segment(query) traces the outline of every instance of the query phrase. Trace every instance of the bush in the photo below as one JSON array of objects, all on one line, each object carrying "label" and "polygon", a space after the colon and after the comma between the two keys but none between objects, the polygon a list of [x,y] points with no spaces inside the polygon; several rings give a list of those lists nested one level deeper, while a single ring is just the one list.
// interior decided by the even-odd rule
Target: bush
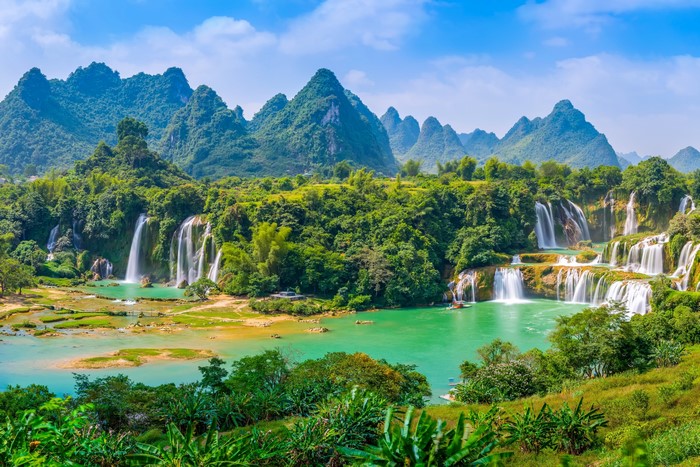
[{"label": "bush", "polygon": [[689,458],[693,457],[700,456],[700,422],[696,421],[692,421],[683,425],[672,428],[653,437],[649,440],[648,445],[652,465],[671,465],[680,463]]},{"label": "bush", "polygon": [[464,383],[457,386],[454,397],[461,402],[470,403],[491,403],[501,401],[512,400],[533,395],[538,391],[533,372],[530,367],[520,360],[506,362],[490,365],[480,368],[472,378]]},{"label": "bush", "polygon": [[371,296],[367,295],[357,295],[349,299],[347,303],[347,308],[354,311],[363,311],[369,309],[371,305]]}]

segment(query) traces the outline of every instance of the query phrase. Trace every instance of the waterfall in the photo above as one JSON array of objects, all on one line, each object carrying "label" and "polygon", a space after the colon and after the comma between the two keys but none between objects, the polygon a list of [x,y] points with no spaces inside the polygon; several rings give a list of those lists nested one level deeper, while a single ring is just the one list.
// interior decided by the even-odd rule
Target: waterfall
[{"label": "waterfall", "polygon": [[[592,303],[594,294],[593,288],[595,277],[589,270],[581,271],[576,268],[570,268],[566,270],[566,276],[564,282],[564,301],[574,303]],[[562,267],[557,276],[557,299],[561,301],[560,289],[564,270]]]},{"label": "waterfall", "polygon": [[551,204],[548,203],[546,207],[543,203],[536,202],[535,206],[537,217],[537,222],[535,226],[535,231],[538,242],[538,247],[541,249],[549,249],[558,247],[555,236],[554,229],[554,222],[552,212]]},{"label": "waterfall", "polygon": [[475,271],[471,270],[472,271],[463,271],[459,274],[458,279],[459,279],[456,285],[456,292],[457,293],[453,294],[456,301],[461,302],[464,300],[464,295],[465,287],[469,286],[471,294],[471,302],[474,303],[476,302],[476,292],[477,284],[476,279],[477,279]]},{"label": "waterfall", "polygon": [[208,278],[212,281],[216,283],[218,281],[218,277],[221,259],[222,254],[222,250],[220,248],[216,253],[214,261],[211,265],[208,275]]},{"label": "waterfall", "polygon": [[611,267],[614,267],[618,265],[618,250],[620,243],[621,242],[617,241],[612,244],[612,249],[611,254],[609,259],[609,263]]},{"label": "waterfall", "polygon": [[111,276],[113,271],[113,267],[112,263],[108,260],[104,258],[97,258],[94,262],[91,267],[91,272],[100,276],[100,278],[105,279]]},{"label": "waterfall", "polygon": [[128,261],[125,279],[125,282],[130,283],[138,283],[141,279],[142,273],[140,269],[141,256],[141,245],[146,232],[144,228],[147,224],[149,219],[145,214],[141,214],[137,219],[131,245]]},{"label": "waterfall", "polygon": [[49,253],[53,253],[55,249],[59,234],[60,226],[56,225],[50,232],[49,238],[47,244],[47,249]]},{"label": "waterfall", "polygon": [[637,281],[619,281],[611,284],[606,294],[605,303],[617,302],[621,302],[627,311],[627,316],[631,316],[635,314],[645,314],[650,310],[651,287],[648,283]]},{"label": "waterfall", "polygon": [[[208,260],[216,254],[211,231],[211,224],[204,222],[200,216],[190,216],[180,225],[174,234],[171,246],[171,266],[175,270],[171,270],[171,275],[178,287],[185,280],[189,285],[205,275],[204,271]],[[207,255],[207,246],[210,246],[209,259]],[[212,271],[213,265],[210,265],[209,275]],[[218,262],[215,271],[218,275]]]},{"label": "waterfall", "polygon": [[80,227],[80,223],[74,219],[72,223],[72,241],[74,249],[79,250],[83,249],[82,248],[82,237],[78,232],[78,231]]},{"label": "waterfall", "polygon": [[638,225],[635,212],[634,206],[635,194],[636,192],[632,191],[630,195],[629,201],[626,208],[626,218],[624,230],[624,235],[634,234],[638,232]]},{"label": "waterfall", "polygon": [[679,257],[678,266],[672,277],[681,278],[676,283],[678,290],[685,291],[688,289],[688,285],[693,265],[700,249],[700,243],[693,248],[692,242],[687,242],[684,246]]},{"label": "waterfall", "polygon": [[517,265],[522,264],[522,263],[520,255],[515,255],[512,257],[512,261],[511,264],[513,265]]},{"label": "waterfall", "polygon": [[494,300],[506,303],[516,303],[524,301],[524,288],[522,275],[520,269],[514,268],[498,268],[495,273],[494,280]]},{"label": "waterfall", "polygon": [[608,289],[608,283],[606,278],[604,274],[597,282],[593,296],[592,304],[596,306],[602,304],[605,300],[605,296]]},{"label": "waterfall", "polygon": [[565,221],[564,223],[565,231],[570,232],[567,236],[570,244],[575,244],[582,240],[591,240],[587,221],[581,208],[570,200],[565,200],[560,204],[565,216]]},{"label": "waterfall", "polygon": [[[603,231],[604,235],[609,235],[609,239],[614,238],[616,230],[615,220],[614,213],[614,197],[612,189],[606,195],[603,201]],[[606,208],[609,207],[610,218],[610,222],[608,226],[607,219],[607,215]]]},{"label": "waterfall", "polygon": [[685,214],[689,206],[690,206],[690,211],[687,212],[690,213],[696,209],[694,202],[691,196],[689,195],[685,195],[681,200],[679,208],[679,212]]},{"label": "waterfall", "polygon": [[576,266],[595,265],[601,263],[602,259],[601,255],[597,255],[591,262],[587,263],[579,263],[575,255],[566,256],[564,255],[559,255],[557,261],[554,265],[557,266]]},{"label": "waterfall", "polygon": [[627,270],[649,275],[656,275],[664,273],[664,244],[668,242],[668,238],[664,233],[656,236],[648,237],[630,248],[626,269]]}]

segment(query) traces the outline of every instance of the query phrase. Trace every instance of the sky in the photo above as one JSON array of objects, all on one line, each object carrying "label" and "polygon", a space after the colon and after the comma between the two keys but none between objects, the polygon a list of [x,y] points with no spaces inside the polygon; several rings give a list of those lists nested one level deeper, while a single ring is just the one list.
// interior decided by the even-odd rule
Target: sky
[{"label": "sky", "polygon": [[50,78],[64,79],[78,67],[104,61],[124,78],[140,72],[161,73],[173,65],[182,68],[193,88],[203,83],[213,88],[231,108],[240,104],[248,120],[272,96],[281,91],[291,98],[320,67],[329,68],[380,117],[392,105],[404,116],[411,114],[421,122],[431,114],[461,133],[480,128],[503,136],[519,117],[545,116],[559,100],[568,99],[606,136],[617,151],[670,157],[683,147],[700,145],[700,0],[531,0],[525,1],[431,0],[0,0],[0,95],[6,95],[29,68],[38,67]]}]

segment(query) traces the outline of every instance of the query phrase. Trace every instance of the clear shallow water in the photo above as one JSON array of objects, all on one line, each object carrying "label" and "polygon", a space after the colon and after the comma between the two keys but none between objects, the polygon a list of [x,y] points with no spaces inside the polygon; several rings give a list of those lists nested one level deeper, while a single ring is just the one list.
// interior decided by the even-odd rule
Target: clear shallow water
[{"label": "clear shallow water", "polygon": [[[548,348],[546,337],[559,315],[569,315],[583,309],[584,305],[537,299],[527,303],[511,304],[481,302],[462,310],[448,310],[440,307],[387,310],[323,319],[321,324],[331,330],[327,334],[306,333],[304,329],[319,325],[286,321],[267,328],[186,331],[182,333],[142,335],[111,333],[56,338],[2,337],[0,348],[0,388],[10,384],[44,384],[60,394],[73,392],[73,372],[90,374],[94,377],[122,373],[147,384],[194,381],[200,376],[197,368],[203,361],[160,362],[132,368],[81,371],[56,368],[57,364],[78,358],[98,355],[124,348],[147,347],[181,347],[211,349],[228,361],[277,347],[296,359],[316,358],[333,351],[364,352],[375,358],[384,358],[390,362],[413,363],[427,376],[433,390],[433,399],[449,390],[448,379],[459,377],[459,364],[466,359],[476,360],[476,349],[498,337],[512,342],[524,351],[534,347]],[[370,325],[355,325],[357,319],[375,321]],[[272,333],[280,334],[283,339],[270,339]]]},{"label": "clear shallow water", "polygon": [[[129,300],[134,300],[139,298],[158,299],[177,299],[184,298],[184,290],[173,287],[169,287],[158,284],[153,284],[153,287],[143,288],[138,284],[105,280],[92,283],[96,286],[87,286],[79,288],[89,294],[94,294],[114,299]],[[115,286],[109,284],[120,284]]]}]

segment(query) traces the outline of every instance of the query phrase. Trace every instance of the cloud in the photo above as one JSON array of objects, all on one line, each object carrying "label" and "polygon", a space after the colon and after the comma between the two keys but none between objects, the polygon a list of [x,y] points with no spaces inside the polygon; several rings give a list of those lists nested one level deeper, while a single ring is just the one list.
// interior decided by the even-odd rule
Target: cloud
[{"label": "cloud", "polygon": [[362,88],[373,86],[375,84],[372,80],[368,78],[367,73],[363,71],[354,69],[346,73],[342,80],[343,83],[346,88],[354,89],[356,90]]},{"label": "cloud", "polygon": [[335,50],[340,48],[359,45],[381,50],[396,50],[402,38],[409,34],[414,26],[426,17],[423,7],[426,0],[327,0],[310,13],[292,21],[289,28],[281,37],[280,46],[284,54],[303,55]]},{"label": "cloud", "polygon": [[547,39],[543,41],[543,44],[550,47],[565,47],[569,45],[570,44],[569,40],[563,37],[557,36],[556,37],[552,37]]},{"label": "cloud", "polygon": [[518,9],[519,16],[527,21],[534,22],[547,29],[563,29],[573,27],[582,28],[591,32],[598,32],[603,25],[608,23],[618,15],[641,10],[660,10],[694,8],[700,7],[700,0],[547,0],[539,2],[531,0]]},{"label": "cloud", "polygon": [[456,64],[452,69],[445,68],[445,62],[441,62],[441,68],[433,67],[389,91],[378,82],[376,90],[357,93],[376,112],[381,113],[391,104],[403,115],[412,114],[421,121],[429,115],[435,116],[443,123],[449,123],[459,132],[468,132],[477,127],[503,135],[520,116],[525,115],[531,118],[548,115],[555,103],[562,99],[570,99],[609,140],[615,149],[627,151],[635,149],[645,153],[671,155],[681,147],[700,144],[696,129],[700,116],[700,89],[696,84],[700,79],[700,57],[680,56],[650,61],[634,61],[615,55],[600,54],[559,61],[551,67],[528,72],[510,72],[487,63],[464,65],[453,59],[447,61]]}]

